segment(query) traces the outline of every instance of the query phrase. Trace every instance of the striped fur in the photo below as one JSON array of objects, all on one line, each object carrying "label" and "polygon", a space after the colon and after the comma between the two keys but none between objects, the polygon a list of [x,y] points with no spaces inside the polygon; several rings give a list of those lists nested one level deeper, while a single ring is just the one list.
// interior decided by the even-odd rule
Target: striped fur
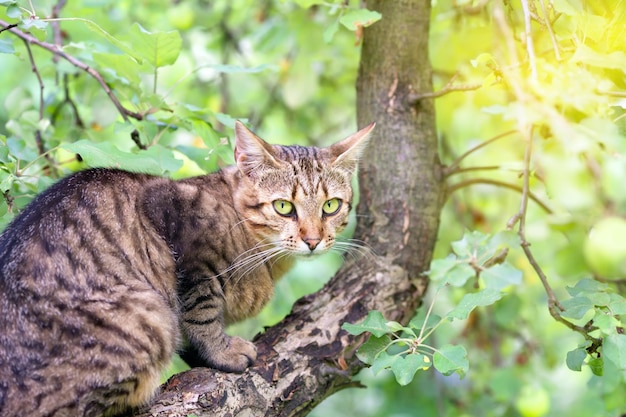
[{"label": "striped fur", "polygon": [[[160,374],[185,337],[207,365],[226,371],[241,372],[253,363],[257,355],[253,343],[224,334],[225,325],[257,314],[272,296],[273,284],[290,266],[294,255],[309,255],[327,251],[334,245],[336,234],[345,227],[352,198],[350,180],[359,156],[373,125],[328,148],[284,147],[267,144],[238,122],[236,128],[236,165],[205,176],[178,181],[109,169],[92,169],[69,176],[38,196],[9,226],[0,237],[0,416],[93,416],[114,414],[148,402],[157,388]],[[277,200],[291,201],[296,210],[289,216],[278,214],[273,203]],[[322,210],[324,203],[334,198],[341,200],[340,208],[330,216]]]}]

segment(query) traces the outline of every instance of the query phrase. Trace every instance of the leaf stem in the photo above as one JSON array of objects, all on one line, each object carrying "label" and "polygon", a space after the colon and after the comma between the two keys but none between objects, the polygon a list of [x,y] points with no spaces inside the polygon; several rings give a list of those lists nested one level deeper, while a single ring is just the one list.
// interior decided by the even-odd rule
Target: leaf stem
[{"label": "leaf stem", "polygon": [[438,286],[434,294],[433,293],[433,298],[430,304],[428,309],[418,337],[418,343],[420,343],[424,340],[423,336],[428,322],[428,320],[432,312],[435,302],[440,291],[442,287]]}]

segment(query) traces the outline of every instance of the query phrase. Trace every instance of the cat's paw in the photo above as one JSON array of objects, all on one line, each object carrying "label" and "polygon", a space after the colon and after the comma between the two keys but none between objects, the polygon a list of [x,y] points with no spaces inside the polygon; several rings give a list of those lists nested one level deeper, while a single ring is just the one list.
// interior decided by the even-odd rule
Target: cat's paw
[{"label": "cat's paw", "polygon": [[225,348],[213,354],[210,360],[211,364],[213,367],[222,371],[240,373],[244,372],[247,368],[253,364],[257,356],[257,351],[254,344],[241,338],[235,336],[233,337],[229,337],[225,340],[226,344]]}]

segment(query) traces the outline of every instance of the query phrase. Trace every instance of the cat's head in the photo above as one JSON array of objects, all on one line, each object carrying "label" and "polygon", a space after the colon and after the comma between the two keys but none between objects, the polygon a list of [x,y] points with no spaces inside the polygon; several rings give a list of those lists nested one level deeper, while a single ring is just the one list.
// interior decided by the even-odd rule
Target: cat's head
[{"label": "cat's head", "polygon": [[238,121],[235,127],[236,136],[235,159],[242,181],[234,201],[242,217],[257,241],[259,249],[274,248],[291,254],[308,255],[326,252],[334,245],[337,234],[346,227],[353,196],[351,180],[362,152],[374,127],[373,123],[345,139],[326,148],[271,145],[257,136]]}]

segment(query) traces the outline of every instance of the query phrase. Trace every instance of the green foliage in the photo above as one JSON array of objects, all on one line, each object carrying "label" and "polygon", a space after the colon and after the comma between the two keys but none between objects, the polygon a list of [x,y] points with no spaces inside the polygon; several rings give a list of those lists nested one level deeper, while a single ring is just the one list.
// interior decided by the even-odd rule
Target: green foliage
[{"label": "green foliage", "polygon": [[[604,220],[626,217],[625,155],[626,39],[623,32],[626,5],[622,2],[584,2],[576,0],[466,1],[440,0],[433,2],[430,45],[440,150],[448,192],[430,276],[429,298],[409,323],[396,323],[373,311],[365,323],[344,326],[350,333],[369,332],[373,335],[357,354],[370,368],[359,376],[369,390],[340,392],[311,413],[320,416],[462,415],[467,416],[617,416],[626,412],[624,369],[626,354],[622,320],[626,312],[623,244],[624,237]],[[67,173],[90,166],[112,166],[178,177],[201,174],[232,162],[232,128],[234,119],[244,119],[272,142],[329,144],[354,130],[354,89],[362,29],[386,17],[360,7],[360,2],[301,0],[230,0],[170,2],[117,0],[73,1],[56,10],[57,1],[0,0],[0,18],[28,36],[27,42],[0,26],[0,193],[0,228],[12,219],[33,196]],[[340,262],[337,257],[302,265],[278,285],[276,300],[257,318],[232,330],[249,336],[284,317],[294,299],[319,288]]]},{"label": "green foliage", "polygon": [[[516,236],[506,231],[490,236],[475,232],[465,234],[463,239],[452,243],[455,252],[443,260],[433,260],[431,270],[427,273],[433,282],[438,284],[437,291],[426,311],[423,306],[406,327],[395,321],[387,321],[379,311],[371,311],[363,322],[358,324],[344,323],[341,327],[355,337],[368,331],[372,335],[357,352],[359,359],[370,366],[375,375],[383,369],[390,369],[401,386],[409,384],[418,370],[429,370],[432,364],[436,370],[444,375],[458,374],[462,377],[469,371],[469,364],[466,349],[461,345],[446,344],[438,348],[425,343],[443,323],[458,320],[466,320],[474,309],[491,305],[502,298],[504,288],[521,282],[521,272],[507,263],[503,256],[508,250],[507,245],[517,242]],[[462,287],[473,277],[482,277],[485,287],[479,291],[464,294],[457,305],[442,317],[432,313],[439,292],[448,286]],[[500,262],[494,266],[494,260]]]}]

